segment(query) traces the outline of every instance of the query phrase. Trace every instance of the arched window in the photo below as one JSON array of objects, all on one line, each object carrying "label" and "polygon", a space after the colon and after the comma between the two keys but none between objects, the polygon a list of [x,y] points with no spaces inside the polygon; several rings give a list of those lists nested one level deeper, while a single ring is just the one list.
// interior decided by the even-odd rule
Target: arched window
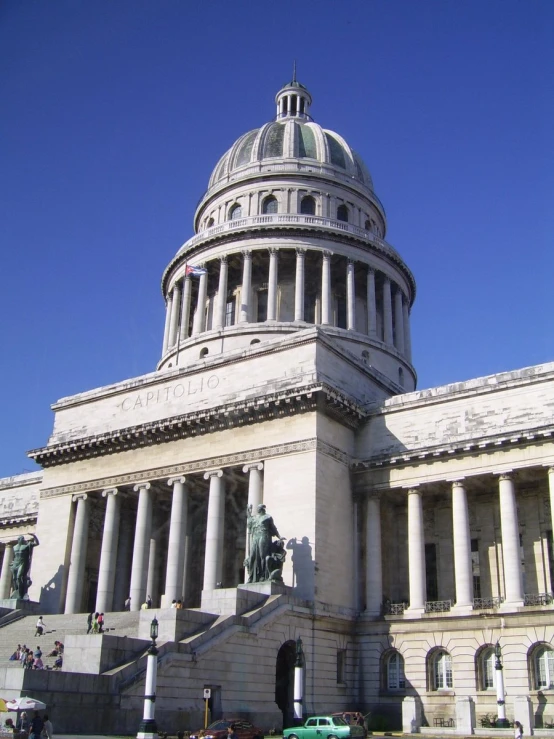
[{"label": "arched window", "polygon": [[268,196],[263,200],[262,210],[263,214],[273,214],[278,212],[278,204],[277,199],[273,196]]},{"label": "arched window", "polygon": [[207,356],[209,352],[209,351],[207,347],[203,347],[200,352],[199,357],[201,359]]},{"label": "arched window", "polygon": [[434,691],[449,689],[453,688],[453,680],[451,656],[444,650],[438,650],[431,655],[431,687]]},{"label": "arched window", "polygon": [[485,647],[477,654],[478,690],[496,690],[495,654],[493,646]]},{"label": "arched window", "polygon": [[302,198],[300,205],[300,214],[315,215],[316,209],[315,199],[311,196],[306,196]]},{"label": "arched window", "polygon": [[214,220],[213,218],[209,218],[207,222],[206,227],[209,228],[213,226],[214,224]]},{"label": "arched window", "polygon": [[539,690],[549,690],[554,689],[554,652],[549,646],[540,646],[533,651],[533,659],[534,689]]},{"label": "arched window", "polygon": [[258,338],[251,340],[250,345],[254,345],[260,343],[260,339],[256,339]]},{"label": "arched window", "polygon": [[363,350],[361,355],[362,359],[362,361],[365,365],[369,365],[369,360],[370,356],[368,351],[367,350]]},{"label": "arched window", "polygon": [[397,652],[392,652],[386,660],[386,685],[388,690],[404,690],[406,686],[404,671],[404,661],[402,656]]},{"label": "arched window", "polygon": [[240,205],[241,204],[235,204],[230,208],[229,213],[229,220],[234,220],[238,219],[242,217],[242,209]]},{"label": "arched window", "polygon": [[371,225],[371,223],[369,219],[366,219],[365,224],[365,230],[370,231],[372,230]]},{"label": "arched window", "polygon": [[348,209],[346,205],[342,204],[337,209],[337,220],[345,222],[348,222],[349,218]]}]

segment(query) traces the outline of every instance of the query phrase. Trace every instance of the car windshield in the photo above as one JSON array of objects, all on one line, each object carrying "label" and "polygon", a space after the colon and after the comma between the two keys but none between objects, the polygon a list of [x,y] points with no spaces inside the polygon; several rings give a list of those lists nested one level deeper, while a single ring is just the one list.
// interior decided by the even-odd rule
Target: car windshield
[{"label": "car windshield", "polygon": [[346,721],[341,717],[333,717],[333,721],[334,725],[341,726],[348,725]]},{"label": "car windshield", "polygon": [[226,721],[221,721],[221,720],[213,723],[208,726],[207,730],[223,730],[227,729],[230,724]]}]

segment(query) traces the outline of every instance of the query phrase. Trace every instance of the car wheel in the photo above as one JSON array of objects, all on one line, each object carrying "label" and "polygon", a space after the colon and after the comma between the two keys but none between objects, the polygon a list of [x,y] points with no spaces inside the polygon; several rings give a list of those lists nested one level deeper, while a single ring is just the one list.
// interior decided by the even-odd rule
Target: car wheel
[{"label": "car wheel", "polygon": [[338,739],[336,735],[330,734],[328,737],[328,739]]},{"label": "car wheel", "polygon": [[288,739],[298,739],[298,736],[295,734],[289,734],[288,737]]}]

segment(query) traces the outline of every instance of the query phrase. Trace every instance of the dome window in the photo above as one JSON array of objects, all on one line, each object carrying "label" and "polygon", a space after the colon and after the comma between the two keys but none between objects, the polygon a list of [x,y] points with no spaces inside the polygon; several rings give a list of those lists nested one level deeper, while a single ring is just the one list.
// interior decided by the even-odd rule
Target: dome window
[{"label": "dome window", "polygon": [[370,220],[366,220],[365,223],[365,230],[370,231],[372,230],[371,224]]},{"label": "dome window", "polygon": [[366,350],[365,350],[361,352],[362,361],[365,365],[369,365],[369,361],[370,357],[369,352]]},{"label": "dome window", "polygon": [[214,220],[213,218],[209,218],[206,225],[207,228],[212,228],[210,227],[214,226]]},{"label": "dome window", "polygon": [[242,217],[242,208],[240,204],[235,204],[230,208],[229,212],[229,216],[228,220],[232,220],[231,221],[239,219]]},{"label": "dome window", "polygon": [[306,196],[302,198],[300,205],[300,214],[315,215],[316,210],[315,209],[315,201],[313,197],[309,196]]},{"label": "dome window", "polygon": [[348,222],[349,220],[349,216],[348,209],[346,205],[342,204],[337,209],[337,220],[344,222]]},{"label": "dome window", "polygon": [[251,345],[259,344],[260,343],[260,339],[254,339],[250,342],[250,346]]},{"label": "dome window", "polygon": [[268,196],[263,200],[262,210],[263,214],[274,214],[278,212],[278,204],[277,199],[273,196]]},{"label": "dome window", "polygon": [[200,352],[199,357],[201,359],[205,358],[208,355],[209,351],[207,347],[203,347]]}]

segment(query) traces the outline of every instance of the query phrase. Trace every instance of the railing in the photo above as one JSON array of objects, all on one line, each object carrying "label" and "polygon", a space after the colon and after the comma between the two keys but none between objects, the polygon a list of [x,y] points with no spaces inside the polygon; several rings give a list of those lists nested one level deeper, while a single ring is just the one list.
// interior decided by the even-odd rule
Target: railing
[{"label": "railing", "polygon": [[402,615],[409,605],[406,602],[394,603],[387,602],[383,604],[383,613],[386,615]]},{"label": "railing", "polygon": [[554,594],[550,593],[541,593],[537,594],[524,594],[524,606],[551,605],[554,601]]},{"label": "railing", "polygon": [[503,598],[499,597],[489,597],[487,598],[474,598],[473,603],[473,609],[476,610],[491,609],[498,608],[501,604],[503,602]]},{"label": "railing", "polygon": [[260,215],[241,218],[208,228],[190,239],[180,248],[179,253],[189,250],[200,242],[221,234],[258,226],[282,225],[291,224],[303,226],[319,226],[352,234],[378,247],[383,251],[396,259],[400,258],[399,254],[388,244],[382,239],[373,233],[352,224],[320,216],[297,214],[272,214],[270,215]]},{"label": "railing", "polygon": [[425,604],[425,613],[446,612],[450,611],[452,606],[452,600],[445,600],[443,601],[427,601]]}]

